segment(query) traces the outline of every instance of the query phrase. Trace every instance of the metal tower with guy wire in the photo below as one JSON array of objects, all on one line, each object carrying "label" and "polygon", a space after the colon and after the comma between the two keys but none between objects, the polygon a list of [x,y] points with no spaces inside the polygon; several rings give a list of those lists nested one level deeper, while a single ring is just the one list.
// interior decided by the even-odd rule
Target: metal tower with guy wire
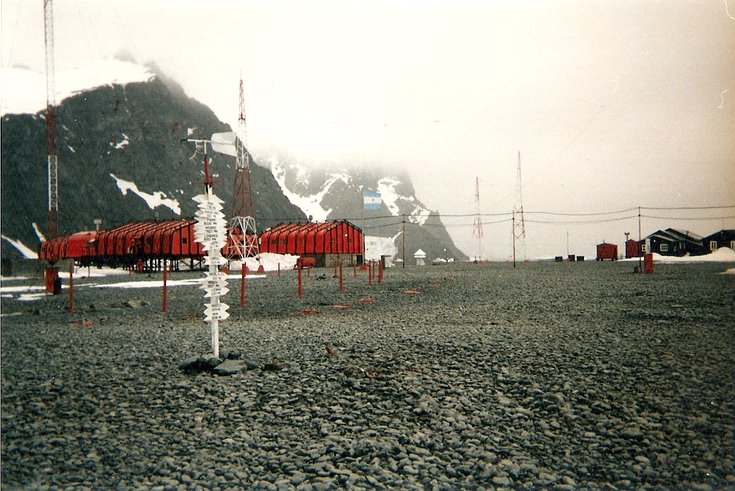
[{"label": "metal tower with guy wire", "polygon": [[477,213],[474,221],[473,236],[477,238],[478,242],[478,253],[475,261],[482,261],[483,257],[483,244],[482,240],[483,236],[483,230],[480,209],[479,181],[479,177],[476,177],[475,202],[476,200]]},{"label": "metal tower with guy wire", "polygon": [[239,108],[236,165],[230,227],[230,248],[229,259],[243,259],[249,257],[259,258],[259,250],[251,189],[250,168],[250,155],[246,147],[246,122],[244,96],[244,84],[241,78],[239,88]]},{"label": "metal tower with guy wire", "polygon": [[522,188],[521,167],[521,154],[518,150],[517,173],[516,196],[516,204],[513,210],[512,219],[513,227],[512,231],[513,247],[513,268],[516,264],[516,254],[517,250],[516,241],[520,240],[521,255],[524,257],[524,261],[526,260],[525,243],[526,232],[525,231],[525,224],[523,208]]},{"label": "metal tower with guy wire", "polygon": [[53,7],[52,0],[44,0],[45,48],[46,76],[47,102],[45,120],[47,155],[48,193],[48,221],[47,238],[51,239],[58,235],[58,211],[59,207],[58,192],[58,136],[55,94],[54,34],[53,19]]}]

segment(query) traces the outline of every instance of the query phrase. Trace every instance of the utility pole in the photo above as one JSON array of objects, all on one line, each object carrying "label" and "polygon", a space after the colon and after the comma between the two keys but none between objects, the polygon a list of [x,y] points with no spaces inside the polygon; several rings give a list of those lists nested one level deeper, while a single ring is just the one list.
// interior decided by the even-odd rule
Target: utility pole
[{"label": "utility pole", "polygon": [[405,268],[406,260],[406,229],[405,227],[406,223],[405,214],[403,214],[402,217],[402,267]]},{"label": "utility pole", "polygon": [[639,237],[637,251],[639,264],[638,269],[639,273],[642,273],[642,242],[642,237],[641,214],[641,208],[639,205],[638,210],[638,227]]}]

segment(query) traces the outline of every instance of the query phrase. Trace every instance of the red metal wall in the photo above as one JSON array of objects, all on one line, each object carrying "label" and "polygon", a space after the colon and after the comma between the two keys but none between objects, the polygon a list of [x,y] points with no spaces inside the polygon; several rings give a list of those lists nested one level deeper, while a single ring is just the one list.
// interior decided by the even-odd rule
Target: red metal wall
[{"label": "red metal wall", "polygon": [[195,241],[194,230],[195,219],[183,219],[161,222],[136,222],[125,224],[115,228],[98,232],[81,232],[68,236],[60,237],[41,243],[39,258],[52,261],[63,259],[77,259],[85,257],[113,258],[135,257],[181,257],[204,256],[203,246]]},{"label": "red metal wall", "polygon": [[[196,219],[182,219],[167,221],[133,222],[100,232],[82,232],[42,242],[38,258],[51,261],[65,259],[96,258],[102,260],[116,259],[123,262],[141,258],[168,257],[200,257],[205,255],[202,245],[195,241],[194,228]],[[361,229],[346,221],[334,221],[321,223],[295,224],[283,224],[263,232],[260,238],[260,252],[299,255],[364,254],[364,236]],[[247,240],[255,240],[254,236]]]},{"label": "red metal wall", "polygon": [[617,245],[607,243],[597,244],[597,260],[617,260]]},{"label": "red metal wall", "polygon": [[260,252],[299,255],[324,254],[364,254],[364,236],[362,230],[347,221],[336,221],[331,222],[300,224],[282,224],[261,233]]}]

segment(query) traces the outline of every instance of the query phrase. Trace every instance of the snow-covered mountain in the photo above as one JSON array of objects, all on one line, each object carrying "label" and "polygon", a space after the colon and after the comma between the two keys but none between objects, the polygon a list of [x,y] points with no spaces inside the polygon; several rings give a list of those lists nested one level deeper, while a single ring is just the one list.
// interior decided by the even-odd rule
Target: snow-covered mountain
[{"label": "snow-covered mountain", "polygon": [[[214,133],[230,131],[230,127],[218,119],[211,109],[186,95],[176,83],[143,67],[135,69],[123,62],[121,70],[90,69],[83,71],[90,75],[73,77],[78,86],[57,94],[59,158],[59,232],[64,234],[93,229],[95,219],[102,219],[102,228],[108,228],[134,220],[167,219],[193,216],[196,206],[192,198],[202,190],[202,154],[196,154],[193,143],[181,142],[187,138],[208,138]],[[45,139],[45,102],[36,103],[15,107],[25,113],[6,112],[2,117],[1,135],[2,161],[0,181],[2,202],[2,257],[26,256],[37,249],[47,225],[47,161]],[[305,220],[305,215],[282,194],[271,173],[256,163],[250,167],[254,206],[259,229],[289,220]],[[210,169],[215,178],[215,193],[228,204],[225,212],[229,215],[235,171],[234,157],[210,152]]]},{"label": "snow-covered mountain", "polygon": [[[213,133],[231,130],[209,108],[187,96],[179,85],[161,75],[155,67],[142,66],[126,60],[111,59],[77,70],[56,73],[60,171],[60,232],[69,233],[89,229],[97,218],[103,219],[103,228],[134,220],[191,216],[195,208],[191,198],[199,189],[201,170],[198,157],[192,160],[193,146],[180,143],[186,137],[207,138]],[[437,215],[417,200],[410,177],[371,165],[305,165],[294,158],[275,152],[256,156],[250,171],[258,230],[284,221],[349,219],[365,231],[368,259],[386,254],[401,259],[405,250],[407,264],[413,264],[413,254],[418,248],[427,252],[430,259],[449,256],[463,260],[466,256],[456,248]],[[43,236],[47,207],[45,127],[45,74],[22,67],[2,69],[2,234],[5,244],[2,255],[36,249]],[[235,159],[217,154],[211,163],[219,196],[230,203]],[[366,190],[380,193],[378,209],[363,209],[363,194]]]},{"label": "snow-covered mountain", "polygon": [[[460,260],[467,258],[455,245],[441,222],[437,213],[430,210],[417,198],[409,176],[370,164],[345,166],[334,163],[304,163],[293,157],[276,152],[265,155],[256,156],[256,160],[271,171],[285,196],[314,221],[346,219],[361,227],[367,236],[366,245],[368,259],[376,258],[383,254],[392,256],[396,259],[403,259],[405,229],[405,250],[407,264],[413,264],[413,253],[418,249],[425,251],[430,259],[450,257]],[[380,205],[367,210],[364,204],[364,191],[379,193]]]}]

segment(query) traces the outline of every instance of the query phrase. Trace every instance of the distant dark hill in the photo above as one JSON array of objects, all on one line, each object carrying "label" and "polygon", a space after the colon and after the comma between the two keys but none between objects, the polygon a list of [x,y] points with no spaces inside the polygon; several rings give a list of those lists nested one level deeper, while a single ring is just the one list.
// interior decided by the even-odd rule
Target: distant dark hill
[{"label": "distant dark hill", "polygon": [[[159,75],[148,82],[108,85],[84,92],[64,100],[57,108],[59,123],[59,232],[64,233],[94,229],[93,219],[102,218],[104,228],[135,220],[174,218],[178,216],[193,216],[196,207],[191,198],[203,190],[201,154],[192,159],[195,145],[180,141],[186,137],[206,139],[216,132],[232,131],[229,126],[219,121],[209,108],[187,96],[179,86]],[[47,175],[44,112],[35,114],[5,115],[2,119],[2,161],[0,181],[2,189],[1,234],[36,249],[39,241],[33,227],[34,222],[45,234],[47,223]],[[259,230],[286,220],[305,220],[305,214],[286,198],[270,172],[256,163],[251,169],[254,206]],[[224,210],[229,219],[235,163],[233,157],[212,153],[212,171],[216,178],[215,193],[226,202]],[[165,206],[150,207],[143,198],[129,191],[124,195],[113,175],[123,181],[134,183],[140,192],[178,202],[180,215]],[[16,256],[14,248],[3,242],[2,257]]]}]

